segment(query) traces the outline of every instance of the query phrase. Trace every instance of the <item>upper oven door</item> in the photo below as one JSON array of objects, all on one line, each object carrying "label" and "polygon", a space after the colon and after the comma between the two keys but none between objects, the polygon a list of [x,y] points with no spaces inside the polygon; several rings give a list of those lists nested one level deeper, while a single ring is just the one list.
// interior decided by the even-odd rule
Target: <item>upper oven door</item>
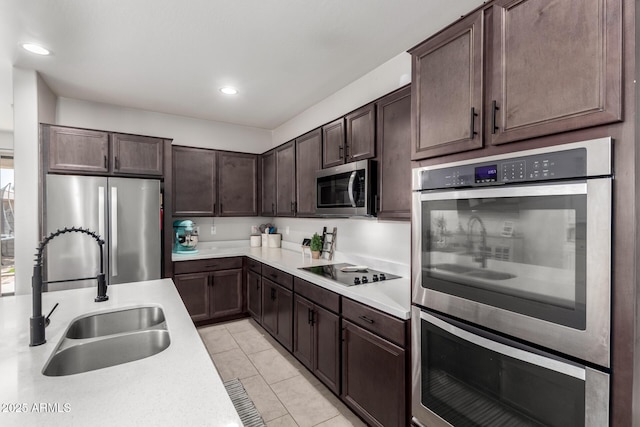
[{"label": "upper oven door", "polygon": [[414,193],[413,278],[413,302],[603,366],[609,366],[611,238],[611,178],[602,178],[542,185],[526,185]]}]

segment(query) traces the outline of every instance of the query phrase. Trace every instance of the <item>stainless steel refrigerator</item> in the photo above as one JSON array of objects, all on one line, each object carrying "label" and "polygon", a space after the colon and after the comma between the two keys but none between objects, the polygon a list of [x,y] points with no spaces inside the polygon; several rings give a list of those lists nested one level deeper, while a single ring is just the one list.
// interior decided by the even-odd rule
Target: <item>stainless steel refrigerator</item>
[{"label": "stainless steel refrigerator", "polygon": [[[81,227],[96,231],[105,240],[104,253],[104,266],[108,285],[161,278],[160,184],[158,180],[148,179],[61,175],[47,175],[46,180],[44,223],[44,237],[64,227]],[[46,250],[46,281],[53,281],[97,276],[100,268],[100,250],[95,240],[82,233],[67,233],[57,237],[48,244]],[[61,283],[52,283],[47,286],[48,291],[97,286],[96,279]]]}]

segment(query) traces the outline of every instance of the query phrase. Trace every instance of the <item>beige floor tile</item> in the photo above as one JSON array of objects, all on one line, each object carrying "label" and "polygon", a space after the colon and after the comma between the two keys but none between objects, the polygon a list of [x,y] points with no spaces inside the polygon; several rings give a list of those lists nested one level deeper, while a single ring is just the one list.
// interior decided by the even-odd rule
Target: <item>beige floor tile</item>
[{"label": "beige floor tile", "polygon": [[365,426],[365,424],[360,422],[360,424],[354,424],[349,420],[342,415],[338,416],[326,421],[316,425],[316,427],[352,427],[355,425],[360,425]]},{"label": "beige floor tile", "polygon": [[247,393],[259,412],[265,422],[270,421],[288,414],[287,410],[285,408],[269,386],[259,374],[255,376],[243,379],[241,381]]},{"label": "beige floor tile", "polygon": [[238,332],[255,329],[254,324],[251,319],[247,318],[248,319],[243,319],[229,322],[224,324],[224,325],[229,332],[233,334]]},{"label": "beige floor tile", "polygon": [[257,353],[258,352],[271,349],[273,348],[272,344],[264,338],[263,334],[262,334],[257,330],[253,329],[234,333],[233,337],[241,349],[247,354]]},{"label": "beige floor tile", "polygon": [[303,376],[298,376],[270,385],[282,403],[299,426],[304,427],[309,427],[334,418],[340,414],[338,410],[312,385]]},{"label": "beige floor tile", "polygon": [[268,427],[297,427],[298,425],[293,419],[290,415],[285,415],[285,416],[275,419],[266,423]]},{"label": "beige floor tile", "polygon": [[214,363],[223,380],[226,381],[235,378],[243,379],[259,374],[255,367],[243,352],[239,349],[235,349],[226,352],[213,354],[212,357]]},{"label": "beige floor tile", "polygon": [[271,385],[277,382],[300,375],[300,372],[275,349],[270,349],[248,355],[249,358],[263,377],[267,383]]},{"label": "beige floor tile", "polygon": [[215,329],[204,331],[200,333],[201,337],[207,348],[210,354],[214,354],[240,348],[239,347],[236,341],[226,328],[224,329]]},{"label": "beige floor tile", "polygon": [[341,415],[349,421],[353,426],[360,427],[366,427],[366,424],[354,413],[335,395],[331,391],[325,387],[321,392],[322,395],[339,411]]}]

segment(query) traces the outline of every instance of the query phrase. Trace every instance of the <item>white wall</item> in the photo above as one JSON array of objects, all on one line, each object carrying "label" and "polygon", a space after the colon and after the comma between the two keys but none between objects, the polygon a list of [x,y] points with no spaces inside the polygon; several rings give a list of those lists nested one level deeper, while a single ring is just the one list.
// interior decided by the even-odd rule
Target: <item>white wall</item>
[{"label": "white wall", "polygon": [[16,294],[23,294],[30,293],[31,279],[34,254],[39,241],[39,129],[38,125],[40,120],[52,120],[55,116],[55,96],[39,76],[36,71],[13,68],[14,125],[14,143],[15,211],[15,264]]},{"label": "white wall", "polygon": [[12,150],[13,148],[13,132],[11,131],[0,131],[0,150]]},{"label": "white wall", "polygon": [[409,53],[403,52],[332,95],[273,130],[273,148],[352,111],[411,82],[411,57]]},{"label": "white wall", "polygon": [[[199,229],[199,242],[243,240],[248,240],[251,233],[251,227],[266,223],[273,222],[273,218],[255,217],[194,217],[188,218],[194,221]],[[212,231],[211,226],[215,226],[215,235]]]},{"label": "white wall", "polygon": [[[315,219],[291,218],[274,218],[273,223],[278,229],[278,233],[282,234],[282,240],[294,243],[301,243],[304,238],[309,238],[316,232],[321,235],[324,226],[330,232],[333,227],[337,227],[336,251],[389,261],[406,265],[410,265],[410,257],[411,227],[409,222],[379,221],[375,219],[356,218],[344,219],[321,218]],[[289,233],[285,234],[288,226]]]},{"label": "white wall", "polygon": [[191,118],[100,103],[60,97],[58,101],[56,123],[61,125],[146,135],[173,139],[173,144],[179,145],[256,153],[261,153],[268,150],[271,146],[271,131],[243,126]]}]

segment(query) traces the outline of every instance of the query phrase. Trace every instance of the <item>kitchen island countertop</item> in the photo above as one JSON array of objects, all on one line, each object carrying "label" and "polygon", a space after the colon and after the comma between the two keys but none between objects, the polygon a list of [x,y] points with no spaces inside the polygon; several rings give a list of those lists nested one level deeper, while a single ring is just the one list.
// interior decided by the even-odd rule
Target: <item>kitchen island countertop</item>
[{"label": "kitchen island countertop", "polygon": [[[198,245],[198,252],[194,254],[172,254],[172,261],[177,262],[202,259],[239,256],[245,256],[293,275],[344,296],[372,307],[403,320],[410,319],[410,296],[411,286],[407,267],[405,272],[395,269],[392,263],[379,265],[385,261],[358,258],[340,254],[338,259],[330,261],[325,259],[313,259],[309,256],[303,256],[299,245],[291,245],[282,248],[250,247],[248,242],[228,242],[231,244],[208,242]],[[383,282],[375,282],[353,286],[346,286],[299,268],[304,267],[348,262],[356,264],[364,264],[376,269],[400,275],[404,277]]]},{"label": "kitchen island countertop", "polygon": [[[197,332],[171,279],[113,285],[108,288],[109,301],[94,303],[95,287],[43,293],[43,311],[45,316],[57,301],[59,305],[51,317],[51,323],[46,329],[46,344],[29,348],[29,319],[31,315],[31,295],[0,298],[0,413],[0,425],[5,426],[117,426],[140,425],[167,426],[205,426],[238,427],[242,424],[204,345]],[[87,313],[111,310],[141,305],[160,305],[164,312],[171,342],[167,349],[150,357],[102,369],[67,376],[49,377],[42,374],[42,369],[72,320]]]}]

